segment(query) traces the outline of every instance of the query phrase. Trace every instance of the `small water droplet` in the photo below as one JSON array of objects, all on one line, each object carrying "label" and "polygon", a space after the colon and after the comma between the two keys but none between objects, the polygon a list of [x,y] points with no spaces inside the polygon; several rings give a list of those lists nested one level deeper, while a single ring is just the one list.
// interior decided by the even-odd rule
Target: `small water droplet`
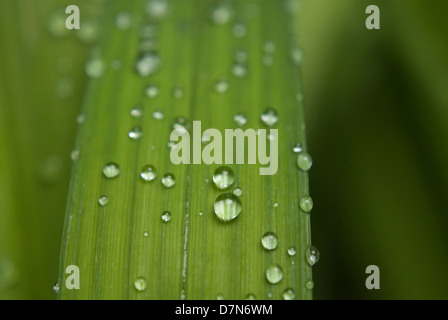
[{"label": "small water droplet", "polygon": [[131,109],[130,114],[131,116],[135,118],[139,118],[143,115],[143,111],[142,107],[138,105]]},{"label": "small water droplet", "polygon": [[274,58],[270,55],[267,54],[263,56],[263,63],[265,66],[269,66],[273,65],[274,61]]},{"label": "small water droplet", "polygon": [[155,110],[152,114],[153,118],[157,120],[163,120],[164,118],[164,114],[163,112],[159,110]]},{"label": "small water droplet", "polygon": [[98,200],[98,204],[99,202],[100,206],[105,207],[109,202],[109,201],[108,197],[103,195],[104,196],[101,196]]},{"label": "small water droplet", "polygon": [[80,153],[79,150],[72,150],[71,154],[70,155],[71,160],[74,161],[78,160],[79,158]]},{"label": "small water droplet", "polygon": [[221,79],[216,82],[214,87],[216,92],[222,94],[228,91],[229,90],[229,86],[228,82],[224,79]]},{"label": "small water droplet", "polygon": [[307,281],[305,285],[306,289],[311,290],[314,288],[314,282],[310,280],[308,281]]},{"label": "small water droplet", "polygon": [[277,113],[274,109],[267,109],[261,116],[261,120],[266,126],[271,127],[277,124],[277,123],[279,119]]},{"label": "small water droplet", "polygon": [[283,291],[282,296],[284,300],[294,300],[295,297],[295,293],[293,289],[289,288]]},{"label": "small water droplet", "polygon": [[203,216],[204,214],[203,210],[202,212],[201,210],[199,213],[199,216]]},{"label": "small water droplet", "polygon": [[19,280],[19,274],[17,269],[13,261],[6,259],[2,260],[0,260],[0,290],[4,289],[8,289],[14,287],[17,283]]},{"label": "small water droplet", "polygon": [[59,293],[60,289],[59,281],[56,281],[53,286],[53,291],[57,294]]},{"label": "small water droplet", "polygon": [[214,206],[214,211],[216,215],[220,220],[225,222],[230,221],[234,219],[241,213],[242,207],[241,201],[238,197],[231,193],[225,193],[218,196],[215,201]]},{"label": "small water droplet", "polygon": [[37,173],[42,182],[46,184],[52,184],[56,183],[60,179],[63,166],[63,162],[61,158],[57,155],[50,155],[44,160],[39,168]]},{"label": "small water droplet", "polygon": [[121,12],[117,14],[115,21],[115,26],[120,30],[124,30],[128,29],[131,25],[132,21],[132,17],[130,13],[128,12]]},{"label": "small water droplet", "polygon": [[238,187],[238,188],[235,189],[233,193],[235,193],[233,194],[239,197],[241,197],[241,196],[243,192],[242,189]]},{"label": "small water droplet", "polygon": [[303,60],[303,58],[304,54],[302,49],[298,48],[293,48],[291,51],[291,59],[295,65],[300,65]]},{"label": "small water droplet", "polygon": [[88,60],[86,64],[85,69],[86,75],[90,78],[94,79],[98,79],[102,77],[104,74],[105,70],[105,66],[104,62],[101,58],[97,57],[93,57]]},{"label": "small water droplet", "polygon": [[302,144],[301,143],[297,143],[293,146],[292,150],[294,154],[295,153],[297,154],[302,152],[303,150]]},{"label": "small water droplet", "polygon": [[273,205],[274,208],[278,208],[279,207],[279,203],[277,202],[276,201]]},{"label": "small water droplet", "polygon": [[231,11],[229,7],[224,5],[222,5],[215,8],[212,13],[212,19],[215,24],[221,25],[225,24],[230,21],[231,15]]},{"label": "small water droplet", "polygon": [[73,93],[73,83],[71,78],[64,77],[57,81],[57,82],[55,86],[55,93],[58,98],[62,100],[63,100],[67,99],[71,97]]},{"label": "small water droplet", "polygon": [[266,54],[267,53],[271,54],[275,52],[276,46],[275,48],[275,43],[271,41],[267,41],[264,43],[263,50]]},{"label": "small water droplet", "polygon": [[133,127],[128,133],[129,138],[132,140],[138,140],[142,138],[143,134],[141,127],[137,126],[135,127]]},{"label": "small water droplet", "polygon": [[268,281],[272,284],[276,284],[280,282],[282,280],[283,276],[283,271],[281,267],[277,264],[271,264],[266,270],[266,277]]},{"label": "small water droplet", "polygon": [[149,0],[146,5],[146,11],[148,15],[154,18],[161,19],[165,17],[167,15],[168,11],[168,2],[165,0]]},{"label": "small water droplet", "polygon": [[217,300],[223,300],[224,298],[222,294],[218,294],[217,296]]},{"label": "small water droplet", "polygon": [[313,206],[313,201],[311,197],[309,196],[305,196],[300,199],[300,204],[299,204],[302,211],[308,213],[312,210]]},{"label": "small water droplet", "polygon": [[248,73],[247,67],[244,65],[239,63],[232,65],[232,74],[236,77],[241,78],[245,77]]},{"label": "small water droplet", "polygon": [[226,189],[230,187],[233,183],[235,179],[235,177],[232,169],[223,165],[215,170],[213,177],[213,181],[215,185],[218,189]]},{"label": "small water droplet", "polygon": [[143,236],[144,234],[144,237],[148,237],[149,236],[149,232],[145,231],[147,232],[144,232]]},{"label": "small water droplet", "polygon": [[241,38],[245,36],[247,33],[247,28],[245,24],[241,22],[238,22],[234,24],[232,30],[233,35],[237,38]]},{"label": "small water droplet", "polygon": [[256,296],[254,294],[250,293],[245,297],[244,301],[245,300],[256,300]]},{"label": "small water droplet", "polygon": [[134,282],[134,286],[137,291],[141,292],[146,290],[147,286],[147,282],[145,278],[143,277],[138,277]]},{"label": "small water droplet", "polygon": [[178,87],[174,88],[173,92],[173,96],[175,99],[179,99],[183,98],[184,94],[184,89],[181,87]]},{"label": "small water droplet", "polygon": [[150,165],[147,165],[143,167],[140,174],[142,180],[148,182],[152,181],[156,178],[157,174],[157,172],[154,166]]},{"label": "small water droplet", "polygon": [[287,252],[289,256],[295,256],[296,254],[296,249],[292,246],[288,248]]},{"label": "small water droplet", "polygon": [[76,118],[76,122],[79,124],[83,124],[85,121],[86,117],[84,113],[79,114]]},{"label": "small water droplet", "polygon": [[139,58],[136,63],[136,68],[138,75],[142,77],[146,77],[155,73],[158,71],[160,64],[160,59],[158,55],[154,52],[144,52]]},{"label": "small water droplet", "polygon": [[82,20],[80,29],[77,29],[75,34],[77,39],[81,41],[82,43],[87,44],[91,44],[98,40],[99,34],[99,30],[98,21],[94,19],[88,18]]},{"label": "small water droplet", "polygon": [[168,211],[164,211],[161,216],[162,221],[167,222],[169,222],[172,218],[172,216],[170,212]]},{"label": "small water droplet", "polygon": [[248,57],[248,55],[246,51],[241,49],[236,51],[235,50],[234,58],[236,62],[241,63],[245,63],[247,61]]},{"label": "small water droplet", "polygon": [[104,176],[109,179],[114,178],[119,176],[121,172],[120,168],[117,163],[111,162],[109,163],[108,163],[103,167],[103,171],[102,171]]},{"label": "small water droplet", "polygon": [[241,127],[242,126],[243,126],[247,123],[247,119],[245,114],[241,113],[239,113],[234,116],[234,120],[237,125]]},{"label": "small water droplet", "polygon": [[50,16],[47,22],[47,30],[51,36],[57,39],[59,39],[63,38],[69,34],[69,30],[66,27],[66,22],[67,16],[65,15],[63,10],[59,9],[56,9]]},{"label": "small water droplet", "polygon": [[320,254],[316,247],[312,246],[310,246],[306,252],[306,259],[309,265],[312,266],[316,264],[319,260],[320,256]]},{"label": "small water droplet", "polygon": [[297,158],[297,165],[299,169],[305,172],[309,170],[312,166],[312,158],[308,153],[302,152],[304,153],[300,153]]},{"label": "small water droplet", "polygon": [[153,83],[149,85],[145,88],[145,93],[148,98],[154,98],[158,96],[159,94],[159,86]]},{"label": "small water droplet", "polygon": [[264,234],[261,240],[262,246],[267,250],[273,250],[277,248],[278,243],[278,239],[277,235],[273,232],[268,232]]},{"label": "small water droplet", "polygon": [[162,185],[166,188],[172,188],[175,184],[175,176],[173,174],[169,173],[168,173],[163,176],[161,181]]},{"label": "small water droplet", "polygon": [[173,129],[177,130],[181,130],[188,131],[189,127],[190,129],[190,124],[186,119],[182,117],[177,117],[179,118],[176,118],[173,124]]}]

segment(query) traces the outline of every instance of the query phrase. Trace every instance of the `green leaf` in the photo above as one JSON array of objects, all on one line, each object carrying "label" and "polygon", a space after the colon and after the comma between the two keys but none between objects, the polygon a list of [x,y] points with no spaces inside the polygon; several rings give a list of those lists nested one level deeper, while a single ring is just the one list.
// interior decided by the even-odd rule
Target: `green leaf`
[{"label": "green leaf", "polygon": [[[103,33],[99,47],[92,53],[97,67],[103,65],[89,82],[83,108],[85,119],[78,133],[76,147],[80,155],[74,164],[67,206],[59,274],[60,288],[59,297],[63,299],[215,299],[243,299],[252,293],[258,299],[281,299],[285,289],[294,289],[296,299],[311,299],[311,269],[304,255],[310,244],[310,216],[299,208],[299,200],[308,194],[308,174],[298,169],[292,146],[299,141],[306,150],[298,48],[291,6],[279,1],[153,1],[149,11],[145,11],[148,1],[111,1],[101,26]],[[237,128],[233,116],[244,112],[248,121],[244,128],[267,129],[259,117],[270,107],[278,113],[279,150],[278,172],[272,176],[259,174],[260,165],[250,164],[229,165],[235,173],[236,180],[229,191],[218,190],[212,183],[213,172],[221,165],[189,164],[174,165],[170,159],[169,142],[173,124],[179,116],[191,121],[201,121],[202,129],[215,128],[224,134],[224,130]],[[156,46],[152,53],[160,57],[160,65],[156,72],[146,77],[139,76],[136,69],[142,45],[141,29],[146,26],[156,33],[150,38]],[[231,192],[237,187],[241,188],[242,213],[235,219],[224,224],[215,215],[213,206],[216,198],[224,192]],[[80,290],[69,290],[65,285],[68,265],[77,265],[80,271]],[[236,50],[247,52],[247,76],[235,76],[233,70]],[[273,262],[283,268],[283,279],[277,284],[269,284],[265,272]],[[275,232],[278,236],[278,247],[270,252],[262,248],[261,239],[266,232]],[[122,173],[117,177],[108,180],[102,172],[104,166],[111,162],[118,164]],[[141,168],[152,164],[158,172],[155,181],[145,182],[140,177]],[[167,173],[173,173],[176,182],[173,188],[163,188],[160,178]],[[149,98],[144,90],[152,83],[159,88],[157,97]],[[135,127],[141,128],[142,138],[134,141],[127,135]],[[130,116],[130,110],[138,105],[142,105],[143,115],[138,118]],[[225,81],[229,86],[227,92],[219,93],[215,88],[218,81]],[[238,38],[237,22],[244,23],[247,34]],[[168,223],[160,219],[163,211],[170,211],[172,218]],[[134,282],[144,278],[144,290],[138,291]],[[104,195],[110,200],[103,208],[97,200]],[[154,119],[153,111],[163,111],[163,120]],[[286,251],[292,245],[297,253],[291,257]],[[109,67],[120,60],[122,69]],[[117,21],[132,21],[117,28]]]}]

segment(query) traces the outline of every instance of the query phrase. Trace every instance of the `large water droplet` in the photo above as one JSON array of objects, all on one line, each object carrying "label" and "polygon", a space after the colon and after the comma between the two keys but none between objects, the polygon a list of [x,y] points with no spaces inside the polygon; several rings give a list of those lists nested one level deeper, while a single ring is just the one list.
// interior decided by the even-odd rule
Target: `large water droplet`
[{"label": "large water droplet", "polygon": [[141,292],[146,290],[147,286],[147,282],[145,278],[143,277],[138,277],[134,282],[134,286],[137,291]]},{"label": "large water droplet", "polygon": [[308,153],[302,152],[304,153],[299,154],[297,158],[297,165],[299,169],[305,172],[309,170],[312,166],[312,158]]},{"label": "large water droplet", "polygon": [[307,213],[308,213],[312,210],[313,206],[313,202],[312,198],[308,196],[305,196],[300,199],[300,205],[299,203],[301,210],[302,210]]},{"label": "large water droplet", "polygon": [[231,193],[224,193],[217,197],[214,204],[214,210],[216,215],[220,220],[225,222],[230,221],[234,219],[241,213],[242,207],[241,201],[238,197]]},{"label": "large water droplet", "polygon": [[161,181],[162,185],[166,188],[172,188],[175,184],[175,176],[173,174],[169,173],[168,173],[163,176]]},{"label": "large water droplet", "polygon": [[215,170],[213,177],[213,181],[215,185],[218,189],[226,189],[230,187],[234,182],[235,178],[233,171],[231,168],[225,166],[221,166]]},{"label": "large water droplet", "polygon": [[142,138],[143,134],[141,127],[137,126],[135,127],[133,127],[128,133],[129,138],[132,140],[138,140]]},{"label": "large water droplet", "polygon": [[151,165],[147,165],[143,167],[140,174],[142,180],[147,182],[152,181],[156,178],[157,174],[155,167]]},{"label": "large water droplet", "polygon": [[277,248],[278,243],[278,239],[277,235],[273,232],[268,232],[264,234],[261,240],[262,246],[267,250],[273,250]]},{"label": "large water droplet", "polygon": [[286,300],[294,300],[295,296],[295,293],[293,289],[289,288],[287,290],[286,288],[282,294],[283,299]]},{"label": "large water droplet", "polygon": [[99,205],[103,207],[105,207],[109,202],[109,201],[108,197],[103,195],[104,196],[101,196],[98,200]]},{"label": "large water droplet", "polygon": [[103,175],[107,178],[109,179],[114,178],[119,176],[121,172],[120,168],[117,163],[111,162],[105,165],[103,169]]},{"label": "large water droplet", "polygon": [[261,120],[266,126],[271,127],[278,123],[278,116],[275,110],[273,109],[267,109],[261,116]]},{"label": "large water droplet", "polygon": [[319,260],[320,256],[320,254],[316,247],[312,246],[310,246],[306,252],[306,259],[309,265],[312,266],[316,264]]},{"label": "large water droplet", "polygon": [[162,221],[167,222],[169,222],[172,218],[172,216],[170,212],[168,211],[164,211],[161,216]]},{"label": "large water droplet", "polygon": [[268,281],[272,284],[276,284],[280,282],[282,280],[283,276],[283,272],[282,267],[276,264],[271,264],[266,270],[266,277]]}]

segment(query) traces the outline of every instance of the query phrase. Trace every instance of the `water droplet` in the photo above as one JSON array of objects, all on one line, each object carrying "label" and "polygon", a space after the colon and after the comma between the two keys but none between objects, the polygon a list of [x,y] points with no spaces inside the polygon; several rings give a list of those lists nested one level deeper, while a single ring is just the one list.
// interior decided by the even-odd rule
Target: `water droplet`
[{"label": "water droplet", "polygon": [[176,144],[174,141],[168,141],[167,144],[167,146],[170,150],[173,149]]},{"label": "water droplet", "polygon": [[158,71],[160,64],[160,59],[158,55],[154,52],[144,52],[137,61],[136,64],[136,69],[138,74],[142,77],[146,77],[155,73]]},{"label": "water droplet", "polygon": [[223,79],[216,81],[214,88],[215,87],[215,92],[222,94],[228,91],[229,87],[229,85],[227,81]]},{"label": "water droplet", "polygon": [[199,213],[199,216],[203,216],[204,214],[203,210],[202,212],[201,210]]},{"label": "water droplet", "polygon": [[172,216],[170,212],[168,211],[164,211],[161,216],[162,221],[167,222],[169,222],[172,218]]},{"label": "water droplet", "polygon": [[51,36],[57,39],[59,39],[63,38],[69,34],[69,30],[66,27],[66,20],[67,16],[65,15],[63,10],[58,9],[52,13],[47,22],[47,30]]},{"label": "water droplet", "polygon": [[278,208],[279,207],[279,203],[277,202],[276,201],[273,205],[274,208]]},{"label": "water droplet", "polygon": [[275,52],[276,46],[275,48],[275,43],[271,41],[266,41],[264,44],[263,49],[265,53],[267,53],[271,54]]},{"label": "water droplet", "polygon": [[173,124],[173,129],[177,130],[181,130],[188,131],[189,127],[190,129],[190,124],[186,119],[182,117],[177,117],[179,118],[176,118]]},{"label": "water droplet", "polygon": [[273,250],[277,248],[278,243],[278,239],[277,235],[273,232],[268,232],[264,234],[261,240],[262,246],[267,250]]},{"label": "water droplet", "polygon": [[175,89],[174,87],[173,93],[173,97],[176,99],[181,99],[184,95],[184,89],[180,87],[176,87]]},{"label": "water droplet", "polygon": [[142,179],[143,180],[147,182],[152,181],[156,178],[157,174],[155,167],[151,165],[147,165],[142,168],[140,175]]},{"label": "water droplet", "polygon": [[272,294],[270,291],[267,295],[268,298],[271,299],[272,299]]},{"label": "water droplet", "polygon": [[284,300],[294,300],[295,297],[295,293],[293,289],[289,288],[283,291],[282,296]]},{"label": "water droplet", "polygon": [[305,285],[306,289],[311,290],[314,288],[314,282],[310,280],[308,281],[307,281]]},{"label": "water droplet", "polygon": [[10,260],[4,259],[5,260],[0,260],[0,290],[4,289],[8,289],[14,287],[17,283],[19,280],[19,274],[17,269],[15,266],[14,262]]},{"label": "water droplet", "polygon": [[138,277],[134,282],[134,286],[136,290],[141,292],[146,290],[147,286],[147,282],[145,278],[143,277]]},{"label": "water droplet", "polygon": [[175,176],[173,174],[169,173],[168,173],[163,176],[161,181],[162,185],[166,188],[172,188],[175,184]]},{"label": "water droplet", "polygon": [[85,67],[85,71],[88,77],[93,79],[97,79],[102,77],[104,74],[105,70],[105,66],[104,62],[101,58],[97,57],[93,57],[88,60]]},{"label": "water droplet", "polygon": [[235,23],[232,29],[232,31],[233,35],[237,38],[241,38],[245,36],[247,32],[247,28],[245,24],[241,22],[237,22],[239,23]]},{"label": "water droplet", "polygon": [[103,169],[103,175],[107,178],[109,179],[114,178],[119,176],[121,172],[120,168],[117,163],[110,162],[105,165]]},{"label": "water droplet", "polygon": [[246,51],[242,50],[237,50],[234,55],[234,58],[236,62],[241,63],[245,63],[247,61],[248,57],[248,55]]},{"label": "water droplet", "polygon": [[296,255],[296,251],[294,247],[292,246],[288,248],[287,252],[289,256],[294,256]]},{"label": "water droplet", "polygon": [[294,153],[298,153],[297,154],[302,152],[303,150],[302,144],[300,143],[296,143],[293,147],[292,149]]},{"label": "water droplet", "polygon": [[217,300],[223,300],[224,298],[222,294],[218,294],[217,296]]},{"label": "water droplet", "polygon": [[221,25],[225,24],[230,20],[231,16],[231,11],[229,7],[227,6],[222,5],[215,8],[212,13],[212,19],[214,23]]},{"label": "water droplet", "polygon": [[153,118],[157,120],[163,120],[164,118],[164,114],[163,112],[159,110],[155,110],[152,114]]},{"label": "water droplet", "polygon": [[98,204],[99,202],[100,206],[105,207],[109,202],[109,200],[107,196],[101,196],[98,200]]},{"label": "water droplet", "polygon": [[247,119],[245,115],[246,114],[240,113],[239,113],[234,116],[234,120],[237,125],[241,127],[242,126],[243,126],[247,123]]},{"label": "water droplet", "polygon": [[226,189],[230,187],[233,183],[235,179],[235,177],[232,169],[223,165],[215,170],[213,177],[213,181],[215,185],[218,189]]},{"label": "water droplet", "polygon": [[78,160],[79,158],[80,153],[79,150],[73,150],[70,155],[71,160],[74,161]]},{"label": "water droplet", "polygon": [[273,109],[267,109],[261,116],[261,120],[266,126],[271,127],[277,124],[277,123],[279,119],[277,114],[275,110]]},{"label": "water droplet", "polygon": [[64,77],[57,81],[57,82],[55,86],[55,92],[56,96],[60,99],[63,100],[67,99],[71,97],[73,93],[73,82],[71,78]]},{"label": "water droplet", "polygon": [[268,281],[272,284],[276,284],[280,282],[282,280],[283,276],[283,272],[282,267],[276,264],[271,264],[266,270],[266,277]]},{"label": "water droplet", "polygon": [[307,153],[303,152],[304,153],[299,154],[297,158],[297,165],[299,169],[306,172],[307,171],[312,167],[312,160],[311,156]]},{"label": "water droplet", "polygon": [[241,196],[243,192],[241,188],[239,188],[239,187],[235,189],[233,193],[235,193],[233,194],[239,197]]},{"label": "water droplet", "polygon": [[273,65],[274,61],[274,59],[271,55],[265,54],[267,55],[264,55],[263,59],[263,63],[265,66],[269,66]]},{"label": "water droplet", "polygon": [[303,60],[303,55],[304,57],[303,50],[299,48],[293,48],[291,51],[291,59],[295,65],[300,65]]},{"label": "water droplet", "polygon": [[57,294],[59,293],[60,289],[59,281],[56,281],[53,286],[53,291]]},{"label": "water droplet", "polygon": [[242,78],[246,76],[248,72],[247,67],[241,64],[237,63],[232,66],[232,73],[235,77]]},{"label": "water droplet", "polygon": [[167,15],[168,11],[168,2],[165,0],[149,0],[146,5],[146,11],[148,15],[154,18],[161,19],[165,17]]},{"label": "water droplet", "polygon": [[143,110],[141,106],[135,106],[132,110],[131,108],[130,115],[135,118],[140,118],[143,114]]},{"label": "water droplet", "polygon": [[148,24],[146,24],[142,26],[140,30],[140,37],[143,39],[149,39],[153,38],[156,34],[156,28],[154,25]]},{"label": "water droplet", "polygon": [[82,20],[80,29],[77,29],[75,34],[78,40],[85,44],[91,44],[98,40],[99,34],[99,30],[98,21],[94,19],[88,18]]},{"label": "water droplet", "polygon": [[149,236],[149,232],[145,231],[147,232],[144,232],[143,236],[144,234],[144,237],[148,237]]},{"label": "water droplet", "polygon": [[133,127],[128,133],[129,138],[133,140],[138,140],[142,138],[143,133],[141,129],[141,127],[137,126],[135,127]]},{"label": "water droplet", "polygon": [[217,197],[214,204],[214,210],[216,215],[220,220],[225,222],[230,221],[234,219],[241,213],[242,207],[241,201],[238,197],[231,193],[224,193]]},{"label": "water droplet", "polygon": [[256,300],[256,296],[253,294],[251,293],[247,295],[244,300]]},{"label": "water droplet", "polygon": [[159,88],[158,85],[154,84],[149,84],[145,89],[145,95],[150,98],[154,98],[158,96],[159,92]]},{"label": "water droplet", "polygon": [[316,247],[312,246],[310,246],[306,252],[306,259],[309,265],[312,266],[316,264],[319,260],[320,256],[320,254]]},{"label": "water droplet", "polygon": [[122,12],[118,13],[115,20],[115,24],[118,30],[125,30],[129,28],[131,25],[132,21],[132,17],[130,13],[128,12]]},{"label": "water droplet", "polygon": [[308,213],[312,210],[313,206],[313,202],[312,198],[308,196],[305,196],[300,199],[300,206],[301,210],[307,213]]},{"label": "water droplet", "polygon": [[78,124],[82,124],[84,123],[86,118],[85,114],[82,113],[80,114],[76,117],[76,121]]}]

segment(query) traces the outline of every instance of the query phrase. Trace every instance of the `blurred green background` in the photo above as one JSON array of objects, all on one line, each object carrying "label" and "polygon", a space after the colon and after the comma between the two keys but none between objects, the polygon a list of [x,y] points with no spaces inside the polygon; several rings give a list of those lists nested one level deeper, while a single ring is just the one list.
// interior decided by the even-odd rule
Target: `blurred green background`
[{"label": "blurred green background", "polygon": [[[302,76],[304,82],[309,150],[315,162],[310,177],[310,186],[315,205],[312,215],[313,242],[321,251],[321,261],[314,267],[315,299],[448,299],[448,265],[448,211],[445,202],[448,186],[448,22],[445,17],[448,5],[444,0],[419,1],[303,0],[298,19],[301,41],[305,54]],[[70,156],[76,132],[76,118],[79,113],[85,85],[84,63],[91,47],[101,35],[92,32],[67,33],[54,16],[71,3],[82,7],[81,24],[94,25],[100,19],[103,1],[1,0],[0,8],[0,299],[54,299],[52,287],[57,278],[59,252],[71,163]],[[365,8],[371,4],[379,5],[381,12],[381,30],[365,29]],[[371,264],[379,266],[381,273],[381,289],[369,291],[365,287],[365,268]]]}]

